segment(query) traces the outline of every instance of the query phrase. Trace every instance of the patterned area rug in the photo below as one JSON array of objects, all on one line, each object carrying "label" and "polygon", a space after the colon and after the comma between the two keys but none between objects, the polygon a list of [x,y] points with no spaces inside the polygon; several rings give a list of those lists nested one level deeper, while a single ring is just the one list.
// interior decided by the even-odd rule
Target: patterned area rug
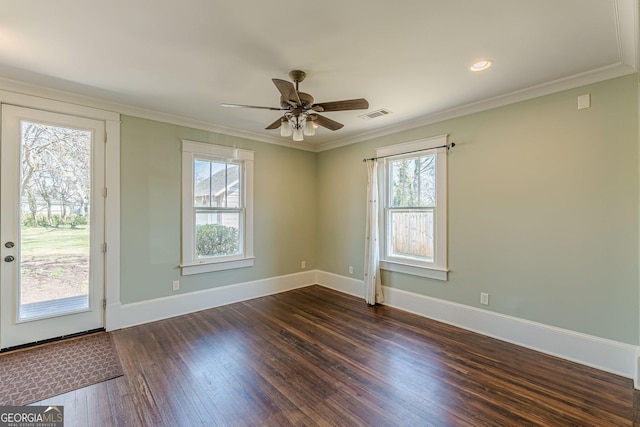
[{"label": "patterned area rug", "polygon": [[102,332],[94,334],[47,344],[22,350],[0,354],[0,405],[24,405],[124,375],[121,364],[109,333]]}]

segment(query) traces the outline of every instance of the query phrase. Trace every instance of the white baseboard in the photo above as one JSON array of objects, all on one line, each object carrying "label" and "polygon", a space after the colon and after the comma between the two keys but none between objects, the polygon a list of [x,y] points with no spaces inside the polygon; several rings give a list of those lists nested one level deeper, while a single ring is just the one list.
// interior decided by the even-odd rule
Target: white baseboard
[{"label": "white baseboard", "polygon": [[[640,389],[640,347],[485,310],[383,286],[386,305],[538,351],[579,363],[634,380],[635,387]],[[232,285],[129,304],[108,304],[106,330],[133,326],[185,314],[316,284],[355,296],[364,298],[364,284],[361,280],[316,270]]]},{"label": "white baseboard", "polygon": [[110,331],[120,329],[120,324],[121,302],[115,303],[108,303],[106,307],[105,318],[105,327],[106,331]]},{"label": "white baseboard", "polygon": [[[633,379],[636,388],[640,389],[640,347],[510,316],[384,286],[385,304],[412,313],[531,349],[572,361],[625,377]],[[349,294],[364,297],[364,285],[363,281],[321,271],[317,271],[318,284]]]},{"label": "white baseboard", "polygon": [[119,324],[107,324],[107,330],[128,327],[177,316],[224,305],[282,292],[311,285],[316,283],[316,270],[305,272],[225,286],[134,303],[120,305]]},{"label": "white baseboard", "polygon": [[363,280],[356,279],[339,275],[318,270],[317,272],[316,279],[317,283],[325,287],[332,289],[355,296],[364,298],[364,284]]}]

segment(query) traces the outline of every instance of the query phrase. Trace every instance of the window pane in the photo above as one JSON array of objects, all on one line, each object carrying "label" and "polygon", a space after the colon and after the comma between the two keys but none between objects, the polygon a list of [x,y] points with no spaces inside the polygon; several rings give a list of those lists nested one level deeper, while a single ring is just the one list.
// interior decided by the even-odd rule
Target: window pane
[{"label": "window pane", "polygon": [[194,161],[194,207],[202,207],[241,208],[241,203],[240,184],[241,168],[239,164],[229,163],[222,161],[213,161],[198,159]]},{"label": "window pane", "polygon": [[436,156],[427,156],[418,158],[418,180],[419,206],[424,207],[432,207],[436,206]]},{"label": "window pane", "polygon": [[226,207],[226,190],[227,182],[226,163],[222,162],[211,162],[211,207]]},{"label": "window pane", "polygon": [[206,212],[196,212],[196,252],[197,258],[224,256],[237,255],[241,253],[239,233],[241,222],[241,212],[232,212],[208,211]]},{"label": "window pane", "polygon": [[390,256],[419,259],[425,261],[433,262],[434,246],[434,235],[433,210],[426,211],[390,211],[390,221],[391,233],[389,245]]},{"label": "window pane", "polygon": [[389,167],[390,173],[390,207],[434,207],[436,202],[435,191],[435,156],[431,155],[390,161]]},{"label": "window pane", "polygon": [[228,163],[227,166],[227,208],[237,208],[241,207],[240,190],[240,180],[239,182],[240,174],[240,165]]},{"label": "window pane", "polygon": [[211,197],[210,198],[211,190],[211,182],[210,161],[196,160],[194,162],[194,207],[210,207]]}]

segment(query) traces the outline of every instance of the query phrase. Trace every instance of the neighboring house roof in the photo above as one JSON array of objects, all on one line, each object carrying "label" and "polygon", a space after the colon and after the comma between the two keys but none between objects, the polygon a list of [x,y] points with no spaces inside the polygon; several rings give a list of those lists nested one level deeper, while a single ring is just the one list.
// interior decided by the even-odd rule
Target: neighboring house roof
[{"label": "neighboring house roof", "polygon": [[[194,190],[196,197],[209,197],[218,198],[227,193],[227,197],[235,195],[239,192],[239,168],[229,168],[226,170],[222,170],[217,172],[211,176],[211,181],[207,178],[196,180]],[[209,194],[210,190],[212,194]]]}]

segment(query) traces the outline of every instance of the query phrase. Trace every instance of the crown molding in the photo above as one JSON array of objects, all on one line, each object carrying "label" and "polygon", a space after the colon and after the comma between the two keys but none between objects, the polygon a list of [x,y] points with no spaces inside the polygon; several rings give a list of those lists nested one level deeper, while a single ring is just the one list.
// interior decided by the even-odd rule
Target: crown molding
[{"label": "crown molding", "polygon": [[640,70],[640,47],[639,18],[640,0],[614,0],[613,5],[615,20],[615,24],[620,62],[630,66],[637,71]]},{"label": "crown molding", "polygon": [[75,93],[0,77],[0,90],[17,94],[37,97],[55,101],[61,101],[85,107],[89,107],[150,120],[213,132],[225,135],[248,139],[308,151],[317,151],[313,145],[308,143],[294,143],[290,140],[283,140],[282,138],[266,136],[258,133],[219,125],[186,117],[120,103],[113,102],[98,98],[81,95]]},{"label": "crown molding", "polygon": [[[637,68],[622,60],[614,64],[600,68],[484,100],[429,114],[416,119],[347,137],[321,144],[313,144],[305,142],[294,142],[288,139],[267,136],[253,132],[214,124],[185,117],[87,96],[4,78],[0,78],[0,90],[101,109],[135,117],[203,130],[230,136],[248,139],[300,150],[315,152],[321,152],[365,141],[467,115],[594,83],[638,72]],[[638,0],[617,0],[616,4],[638,11]],[[620,50],[621,59],[637,61],[637,53],[624,55],[629,49],[622,46]],[[620,30],[629,31],[628,26],[621,25]],[[631,31],[637,31],[638,25],[633,25]],[[617,8],[618,12],[626,8]]]},{"label": "crown molding", "polygon": [[320,152],[389,135],[395,133],[495,108],[562,91],[619,77],[640,71],[640,0],[613,0],[612,5],[614,14],[618,49],[618,62],[599,68],[495,97],[437,112],[415,119],[368,132],[362,133],[355,137],[348,137],[317,145],[314,151]]},{"label": "crown molding", "polygon": [[323,143],[316,144],[304,141],[295,143],[289,139],[215,124],[208,122],[88,96],[0,77],[0,90],[17,94],[34,96],[55,101],[61,101],[85,107],[90,107],[151,120],[213,132],[224,135],[258,141],[290,148],[313,152],[321,152],[369,140],[455,118],[578,87],[638,72],[640,68],[640,0],[612,0],[618,49],[618,61],[607,66],[495,97],[428,114],[415,119]]},{"label": "crown molding", "polygon": [[355,137],[345,138],[318,145],[316,152],[325,151],[361,142],[416,128],[507,105],[578,87],[635,73],[637,70],[619,61],[618,63],[575,75],[495,97],[423,116],[419,118],[368,132],[362,133]]}]

